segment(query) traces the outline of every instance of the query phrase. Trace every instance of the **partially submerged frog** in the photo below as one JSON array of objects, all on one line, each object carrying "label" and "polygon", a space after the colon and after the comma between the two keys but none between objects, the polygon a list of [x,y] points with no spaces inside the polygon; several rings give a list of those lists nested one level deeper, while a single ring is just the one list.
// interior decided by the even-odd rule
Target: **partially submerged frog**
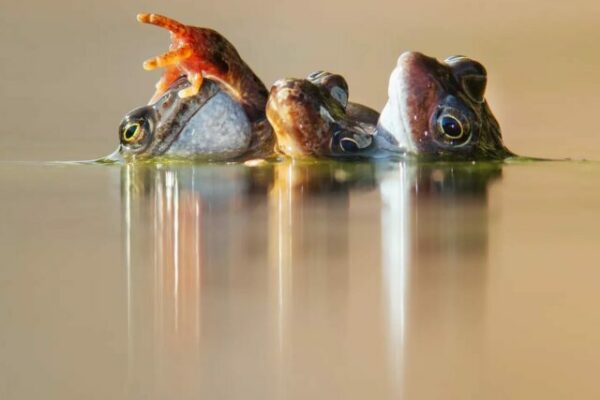
[{"label": "partially submerged frog", "polygon": [[218,161],[255,157],[272,152],[274,137],[265,116],[265,107],[268,93],[266,87],[242,59],[232,44],[220,34],[211,29],[187,26],[166,17],[154,14],[138,14],[138,21],[155,25],[168,29],[171,33],[172,43],[169,52],[146,61],[143,68],[149,70],[164,66],[164,74],[156,86],[156,91],[147,106],[137,108],[126,115],[119,126],[120,155],[127,160],[141,160],[159,157],[195,159]]},{"label": "partially submerged frog", "polygon": [[169,52],[145,61],[144,68],[149,70],[161,67],[165,70],[148,105],[134,110],[125,116],[119,128],[120,145],[118,155],[127,160],[141,160],[162,157],[216,161],[248,159],[270,155],[275,147],[275,133],[279,152],[292,157],[304,156],[366,158],[416,156],[433,159],[502,159],[512,155],[502,143],[500,129],[485,100],[486,71],[480,63],[464,57],[452,57],[441,63],[420,53],[409,52],[401,55],[389,81],[389,99],[381,114],[369,108],[349,101],[348,84],[342,76],[320,71],[304,79],[288,79],[277,81],[269,92],[230,42],[214,30],[189,26],[156,14],[138,14],[138,21],[163,27],[171,32],[172,43]]},{"label": "partially submerged frog", "polygon": [[394,151],[396,142],[392,136],[386,133],[377,135],[376,126],[379,114],[370,108],[348,101],[348,85],[342,76],[321,71],[309,75],[306,79],[285,79],[277,81],[272,87],[267,105],[267,116],[276,134],[278,151],[292,157],[312,156],[351,157],[359,155],[363,157],[374,157],[386,150]]},{"label": "partially submerged frog", "polygon": [[487,79],[486,69],[478,62],[462,56],[451,57],[443,62],[416,52],[408,52],[401,55],[390,78],[388,91],[389,99],[380,116],[368,108],[348,102],[348,88],[343,78],[333,74],[319,73],[328,79],[317,79],[312,75],[305,79],[288,79],[277,81],[272,87],[267,105],[267,116],[277,136],[279,151],[292,157],[311,156],[366,158],[393,156],[417,156],[428,159],[452,159],[465,160],[488,159],[502,159],[513,155],[503,144],[499,125],[490,110],[484,96]]}]

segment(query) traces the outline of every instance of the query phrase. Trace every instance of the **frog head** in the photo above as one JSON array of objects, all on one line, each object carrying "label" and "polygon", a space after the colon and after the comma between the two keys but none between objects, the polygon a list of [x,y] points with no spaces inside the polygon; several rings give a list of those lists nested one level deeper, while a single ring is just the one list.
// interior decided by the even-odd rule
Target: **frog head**
[{"label": "frog head", "polygon": [[485,98],[487,79],[486,69],[478,62],[463,56],[452,56],[442,62],[417,52],[405,52],[399,58],[397,64],[390,77],[388,92],[389,99],[382,111],[377,130],[393,135],[401,147],[424,158],[468,160],[483,159],[503,159],[513,154],[504,146],[499,125],[492,113]]}]

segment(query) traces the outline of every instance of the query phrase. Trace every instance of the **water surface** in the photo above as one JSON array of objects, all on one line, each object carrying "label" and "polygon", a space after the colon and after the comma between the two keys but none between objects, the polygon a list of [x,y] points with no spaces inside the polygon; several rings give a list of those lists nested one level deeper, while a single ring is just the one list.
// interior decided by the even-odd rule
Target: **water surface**
[{"label": "water surface", "polygon": [[600,163],[558,162],[499,165],[279,165],[251,168],[240,166],[95,166],[4,163],[8,160],[78,160],[108,154],[117,144],[117,125],[126,112],[148,102],[160,72],[143,72],[142,61],[168,50],[167,32],[135,22],[137,12],[160,12],[187,23],[214,28],[227,37],[267,86],[284,77],[303,77],[320,68],[344,75],[350,85],[350,99],[380,110],[387,100],[387,81],[401,51],[414,50],[442,59],[452,54],[464,54],[482,62],[488,71],[487,100],[501,124],[506,145],[517,154],[545,157],[600,160],[600,138],[595,117],[600,109],[599,0],[549,1],[545,0],[331,1],[166,0],[75,2],[71,0],[33,1],[1,0],[0,11],[0,400],[237,399],[599,399],[600,355]]},{"label": "water surface", "polygon": [[175,165],[101,166],[0,164],[0,327],[0,399],[120,399],[209,398],[213,399],[400,398],[417,399],[598,398],[597,372],[600,367],[600,332],[598,246],[600,242],[600,164],[579,162],[557,162],[510,164],[301,164],[288,162],[251,168],[239,165]]}]

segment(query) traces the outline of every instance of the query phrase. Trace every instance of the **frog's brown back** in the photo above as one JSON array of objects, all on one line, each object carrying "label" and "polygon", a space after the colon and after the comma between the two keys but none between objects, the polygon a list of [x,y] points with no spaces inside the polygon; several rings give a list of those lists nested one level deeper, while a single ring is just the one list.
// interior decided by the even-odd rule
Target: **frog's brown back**
[{"label": "frog's brown back", "polygon": [[214,72],[215,77],[227,86],[232,93],[243,105],[250,119],[253,121],[264,119],[265,113],[265,107],[268,96],[268,92],[265,85],[249,66],[241,57],[239,53],[232,43],[227,40],[223,35],[214,30],[205,28],[196,28],[200,34],[204,39],[207,52],[206,57],[208,62],[216,67],[216,71],[207,71],[209,76]]}]

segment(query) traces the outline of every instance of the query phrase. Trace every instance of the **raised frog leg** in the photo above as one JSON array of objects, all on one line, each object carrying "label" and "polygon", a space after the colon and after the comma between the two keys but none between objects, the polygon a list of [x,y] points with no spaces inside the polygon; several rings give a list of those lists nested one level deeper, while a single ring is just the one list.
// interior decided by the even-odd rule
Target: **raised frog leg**
[{"label": "raised frog leg", "polygon": [[224,37],[212,29],[185,25],[172,19],[156,14],[141,14],[137,16],[139,22],[155,25],[171,31],[171,43],[169,52],[144,62],[144,68],[151,69],[162,67],[168,68],[157,85],[157,89],[152,99],[157,100],[179,76],[185,75],[191,85],[178,93],[183,97],[190,97],[196,95],[202,87],[203,77],[211,78],[221,83],[243,106],[249,117],[253,120],[263,117],[268,94],[263,84],[250,68],[241,58],[234,46]]}]

